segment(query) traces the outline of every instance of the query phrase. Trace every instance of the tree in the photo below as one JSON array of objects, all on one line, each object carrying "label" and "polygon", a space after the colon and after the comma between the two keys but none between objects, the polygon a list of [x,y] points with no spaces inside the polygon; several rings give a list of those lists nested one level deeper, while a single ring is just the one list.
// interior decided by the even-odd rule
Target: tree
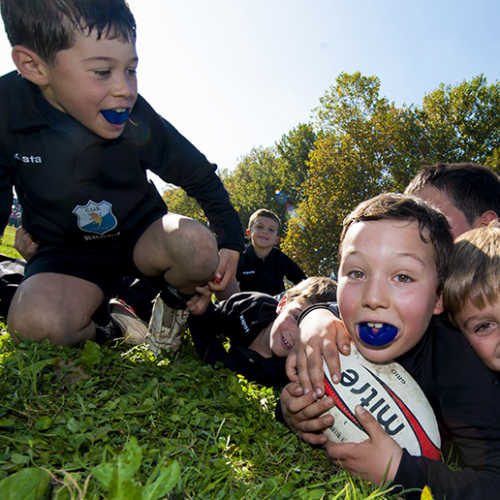
[{"label": "tree", "polygon": [[455,86],[441,84],[437,89],[424,97],[422,108],[418,110],[419,120],[428,138],[430,148],[426,159],[429,164],[438,161],[447,163],[466,162],[473,162],[487,165],[499,173],[500,137],[500,82],[488,86],[486,78],[481,74],[469,81],[464,81]]}]

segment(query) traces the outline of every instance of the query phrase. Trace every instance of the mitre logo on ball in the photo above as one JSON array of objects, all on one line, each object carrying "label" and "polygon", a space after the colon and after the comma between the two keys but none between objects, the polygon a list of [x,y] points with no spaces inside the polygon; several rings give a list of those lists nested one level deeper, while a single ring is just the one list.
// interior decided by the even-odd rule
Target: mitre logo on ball
[{"label": "mitre logo on ball", "polygon": [[375,417],[382,427],[402,448],[406,448],[411,455],[421,455],[438,460],[440,456],[440,436],[434,413],[424,393],[415,381],[403,367],[396,362],[384,363],[374,363],[367,360],[352,344],[350,356],[340,355],[342,377],[338,384],[333,384],[325,360],[324,364],[326,393],[335,399],[335,405],[329,412],[334,418],[334,424],[323,432],[331,440],[337,443],[360,443],[370,437],[355,416],[355,406],[361,405]]}]

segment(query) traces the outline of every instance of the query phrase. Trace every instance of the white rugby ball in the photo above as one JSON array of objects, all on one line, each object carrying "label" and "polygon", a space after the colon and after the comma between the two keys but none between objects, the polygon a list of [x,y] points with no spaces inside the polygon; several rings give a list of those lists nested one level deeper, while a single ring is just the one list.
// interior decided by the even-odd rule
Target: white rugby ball
[{"label": "white rugby ball", "polygon": [[441,442],[435,415],[425,395],[417,383],[402,366],[395,362],[383,363],[374,363],[367,360],[352,343],[350,356],[340,355],[341,371],[341,382],[333,384],[326,362],[324,360],[325,392],[335,399],[335,405],[329,412],[334,418],[334,424],[323,432],[332,441],[338,443],[360,443],[370,437],[358,421],[354,412],[356,405],[361,405],[375,417],[382,427],[401,447],[406,449],[411,455],[439,459]]}]

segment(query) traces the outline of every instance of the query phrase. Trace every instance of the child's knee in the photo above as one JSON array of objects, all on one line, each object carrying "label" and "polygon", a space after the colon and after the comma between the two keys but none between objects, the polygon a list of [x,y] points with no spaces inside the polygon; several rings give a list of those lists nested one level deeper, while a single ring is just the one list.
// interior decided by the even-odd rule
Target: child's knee
[{"label": "child's knee", "polygon": [[90,340],[93,336],[95,331],[90,316],[75,314],[70,315],[64,314],[60,311],[52,311],[45,309],[31,309],[28,314],[25,308],[11,308],[8,315],[7,323],[9,332],[14,341],[17,342],[21,339],[28,339],[36,341],[40,341],[47,339],[51,342],[57,345],[74,345],[86,340]]}]

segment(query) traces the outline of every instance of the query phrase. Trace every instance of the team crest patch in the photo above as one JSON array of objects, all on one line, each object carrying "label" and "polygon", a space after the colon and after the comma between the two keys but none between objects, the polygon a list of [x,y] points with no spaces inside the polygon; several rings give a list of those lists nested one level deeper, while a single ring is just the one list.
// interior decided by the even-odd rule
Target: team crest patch
[{"label": "team crest patch", "polygon": [[100,204],[90,200],[85,206],[77,205],[73,211],[73,212],[77,217],[77,224],[80,229],[86,232],[102,235],[114,229],[117,224],[117,220],[112,211],[112,204],[106,201],[101,201]]}]

